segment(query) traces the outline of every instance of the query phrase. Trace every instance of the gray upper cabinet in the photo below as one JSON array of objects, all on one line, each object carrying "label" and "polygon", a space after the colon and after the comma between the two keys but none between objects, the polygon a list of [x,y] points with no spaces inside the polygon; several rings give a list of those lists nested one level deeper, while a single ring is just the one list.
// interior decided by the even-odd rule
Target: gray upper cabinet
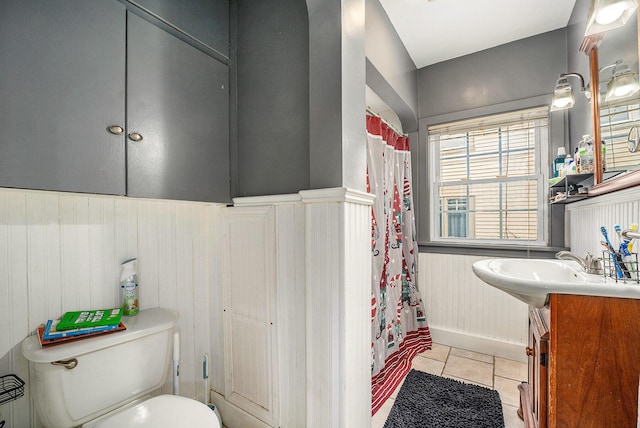
[{"label": "gray upper cabinet", "polygon": [[229,54],[229,0],[130,0],[130,2],[146,10],[228,58]]},{"label": "gray upper cabinet", "polygon": [[[158,19],[125,2],[113,0],[89,1],[65,0],[0,0],[0,187],[10,187],[202,201],[228,202],[230,198],[229,151],[229,66],[218,61],[219,55],[186,35],[165,24],[155,25]],[[204,15],[195,29],[206,26]],[[222,28],[228,31],[228,12]],[[178,14],[176,22],[185,17]]]},{"label": "gray upper cabinet", "polygon": [[[137,16],[130,13],[128,17],[128,33],[127,78],[128,86],[127,109],[127,127],[128,131],[127,160],[128,194],[132,196],[203,201],[227,201],[229,197],[229,158],[228,67]],[[134,141],[137,137],[134,132],[143,138],[139,141]]]},{"label": "gray upper cabinet", "polygon": [[21,0],[0,2],[0,130],[0,186],[39,189],[118,194],[125,194],[125,161],[124,134],[114,135],[106,130],[113,125],[125,127],[125,6],[115,1],[92,2],[69,0]]}]

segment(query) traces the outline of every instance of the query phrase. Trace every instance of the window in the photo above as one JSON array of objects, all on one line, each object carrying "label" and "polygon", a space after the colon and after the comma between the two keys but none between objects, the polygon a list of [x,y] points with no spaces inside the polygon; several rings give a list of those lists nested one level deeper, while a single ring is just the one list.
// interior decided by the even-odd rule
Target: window
[{"label": "window", "polygon": [[[441,203],[441,207],[446,206],[446,211],[440,214],[441,222],[441,236],[466,238],[469,223],[468,202],[467,198],[447,198],[445,203]],[[442,229],[447,229],[447,235],[442,235]]]},{"label": "window", "polygon": [[428,142],[430,147],[431,175],[431,236],[433,241],[470,242],[495,242],[511,244],[523,243],[538,245],[546,245],[546,197],[547,187],[545,179],[549,128],[548,108],[532,109],[428,127]]}]

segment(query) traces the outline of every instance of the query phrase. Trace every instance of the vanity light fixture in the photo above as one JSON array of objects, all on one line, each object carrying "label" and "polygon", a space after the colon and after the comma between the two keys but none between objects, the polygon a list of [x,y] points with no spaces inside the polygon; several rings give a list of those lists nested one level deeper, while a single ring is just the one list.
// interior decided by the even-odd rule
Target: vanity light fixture
[{"label": "vanity light fixture", "polygon": [[608,31],[608,30],[624,26],[638,7],[638,0],[592,0],[590,7],[588,21],[585,33],[585,36],[588,36]]},{"label": "vanity light fixture", "polygon": [[640,84],[635,73],[630,69],[628,65],[621,60],[619,60],[615,63],[604,67],[599,71],[601,72],[606,69],[613,67],[612,76],[607,83],[607,91],[603,100],[606,102],[614,101],[628,97],[640,91]]},{"label": "vanity light fixture", "polygon": [[581,91],[589,100],[590,94],[585,86],[584,79],[579,73],[563,73],[557,81],[553,93],[550,111],[557,111],[572,108],[575,103],[575,99],[573,94],[573,90],[567,79],[569,77],[578,77],[581,82]]}]

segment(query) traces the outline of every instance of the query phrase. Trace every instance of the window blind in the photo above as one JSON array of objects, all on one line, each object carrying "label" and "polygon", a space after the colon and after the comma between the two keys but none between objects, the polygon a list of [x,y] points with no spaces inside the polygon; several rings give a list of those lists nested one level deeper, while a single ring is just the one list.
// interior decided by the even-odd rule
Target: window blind
[{"label": "window blind", "polygon": [[525,241],[533,241],[541,245],[545,243],[542,201],[546,201],[546,191],[541,163],[541,153],[548,143],[549,126],[547,106],[427,127],[431,158],[431,170],[432,218],[438,221],[432,228],[432,240],[444,240]]},{"label": "window blind", "polygon": [[630,103],[628,100],[616,104],[604,105],[600,111],[601,135],[605,149],[604,153],[605,171],[625,171],[629,169],[635,169],[638,167],[640,155],[636,153],[629,152],[627,145],[629,131],[632,126],[640,126],[640,100],[636,100]]}]

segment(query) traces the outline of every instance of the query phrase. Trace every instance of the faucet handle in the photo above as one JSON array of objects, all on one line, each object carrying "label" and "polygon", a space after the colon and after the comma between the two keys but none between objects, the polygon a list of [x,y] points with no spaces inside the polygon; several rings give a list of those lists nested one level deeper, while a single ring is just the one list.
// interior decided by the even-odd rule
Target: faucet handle
[{"label": "faucet handle", "polygon": [[604,273],[602,265],[602,257],[594,257],[587,251],[585,258],[585,269],[586,273],[591,274],[595,274],[599,275]]}]

